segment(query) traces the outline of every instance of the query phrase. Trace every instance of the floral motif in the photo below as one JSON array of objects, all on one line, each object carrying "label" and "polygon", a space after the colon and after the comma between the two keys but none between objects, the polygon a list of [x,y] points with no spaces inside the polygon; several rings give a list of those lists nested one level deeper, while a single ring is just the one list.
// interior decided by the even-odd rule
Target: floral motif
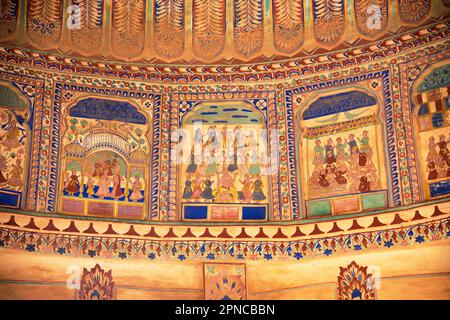
[{"label": "floral motif", "polygon": [[375,300],[375,296],[376,292],[372,287],[372,274],[367,274],[367,267],[360,266],[353,260],[346,268],[340,267],[340,273],[338,277],[337,294],[337,300]]},{"label": "floral motif", "polygon": [[80,283],[79,298],[81,300],[114,300],[114,291],[115,285],[113,281],[112,274],[112,270],[106,272],[101,268],[99,264],[96,264],[94,268],[89,271],[84,267]]}]

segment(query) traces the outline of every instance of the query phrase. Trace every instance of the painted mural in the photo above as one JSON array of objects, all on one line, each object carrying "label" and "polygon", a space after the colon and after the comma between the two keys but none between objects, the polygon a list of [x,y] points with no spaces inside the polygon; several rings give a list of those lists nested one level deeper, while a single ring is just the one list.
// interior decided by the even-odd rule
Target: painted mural
[{"label": "painted mural", "polygon": [[204,284],[205,300],[247,300],[246,275],[246,269],[245,264],[223,263],[204,263]]},{"label": "painted mural", "polygon": [[450,98],[448,94],[450,86],[450,64],[447,63],[427,71],[417,82],[416,87],[414,111],[417,122],[417,134],[421,149],[425,151],[419,153],[419,158],[421,162],[422,176],[425,185],[424,192],[424,198],[433,198],[442,197],[450,194]]},{"label": "painted mural", "polygon": [[[306,178],[302,181],[308,214],[311,216],[315,215],[338,214],[355,211],[362,211],[368,203],[382,207],[386,206],[386,183],[384,178],[382,129],[378,117],[379,107],[376,98],[362,91],[356,90],[350,90],[337,93],[324,94],[307,105],[301,116],[300,126],[302,130],[300,154],[304,154],[303,169]],[[297,96],[297,102],[299,106],[303,104],[302,98]],[[311,199],[326,199],[330,200],[311,201]]]},{"label": "painted mural", "polygon": [[67,128],[62,141],[64,153],[64,165],[61,172],[61,211],[82,214],[110,216],[119,216],[131,218],[143,218],[145,214],[146,184],[148,180],[149,152],[150,151],[148,122],[144,114],[139,112],[136,106],[124,101],[108,100],[101,98],[86,98],[78,101],[75,105],[68,108],[68,112],[64,120]]},{"label": "painted mural", "polygon": [[201,103],[184,116],[181,133],[179,139],[180,145],[185,147],[180,149],[180,187],[180,197],[184,207],[184,219],[234,220],[249,219],[266,219],[269,200],[269,188],[270,162],[268,150],[268,135],[263,114],[256,110],[251,104],[240,102],[224,102]]},{"label": "painted mural", "polygon": [[21,206],[22,197],[25,195],[27,182],[28,160],[30,137],[30,130],[28,122],[30,115],[30,110],[29,103],[20,91],[6,83],[0,82],[0,202],[3,206],[17,208]]}]

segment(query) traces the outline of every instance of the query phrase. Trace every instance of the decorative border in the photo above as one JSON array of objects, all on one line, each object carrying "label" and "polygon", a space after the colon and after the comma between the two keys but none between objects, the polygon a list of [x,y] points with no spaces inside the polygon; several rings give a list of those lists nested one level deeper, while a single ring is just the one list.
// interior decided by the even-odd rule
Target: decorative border
[{"label": "decorative border", "polygon": [[406,50],[415,48],[436,41],[448,38],[450,31],[450,19],[445,18],[423,27],[407,31],[389,38],[385,38],[375,43],[371,42],[356,48],[348,43],[349,48],[324,54],[311,55],[309,52],[306,57],[273,62],[253,63],[234,65],[148,65],[144,65],[97,61],[17,48],[6,47],[0,48],[0,61],[7,61],[12,64],[20,64],[44,70],[50,70],[80,74],[94,74],[100,76],[122,78],[126,78],[130,80],[142,80],[165,83],[184,83],[188,82],[199,83],[216,82],[265,81],[296,78],[303,75],[307,75],[355,66],[364,63],[373,63],[378,60],[402,53]]},{"label": "decorative border", "polygon": [[[323,231],[324,223],[315,223],[312,231],[305,235],[307,225],[293,226],[296,232],[286,235],[288,228],[274,227],[278,232],[268,235],[269,227],[259,227],[259,233],[254,236],[248,235],[244,226],[238,235],[231,237],[226,228],[217,228],[213,231],[206,227],[194,233],[189,226],[180,226],[176,231],[185,231],[184,235],[178,237],[174,232],[175,227],[161,228],[152,226],[144,236],[131,225],[126,233],[120,235],[110,223],[104,233],[97,232],[92,221],[84,232],[77,229],[81,226],[74,221],[64,221],[67,228],[61,231],[57,226],[59,222],[49,219],[37,221],[34,217],[11,214],[8,221],[0,225],[0,247],[50,254],[126,259],[135,258],[170,260],[221,260],[225,261],[236,260],[296,260],[323,255],[327,256],[363,250],[389,248],[393,246],[405,246],[450,238],[450,213],[444,213],[436,205],[433,213],[428,217],[416,209],[413,217],[406,213],[393,213],[394,216],[390,223],[386,223],[386,214],[372,216],[370,225],[363,227],[363,220],[367,225],[367,218],[334,221],[331,229],[327,232]],[[19,226],[16,220],[25,225]]]},{"label": "decorative border", "polygon": [[82,85],[77,85],[59,82],[55,82],[54,87],[54,93],[52,118],[51,141],[50,172],[46,211],[50,212],[54,212],[56,208],[59,170],[58,166],[59,162],[60,146],[61,140],[60,133],[60,124],[62,96],[64,90],[78,91],[78,92],[108,96],[112,96],[132,98],[154,98],[154,103],[152,110],[153,113],[152,118],[153,134],[157,134],[152,139],[151,171],[150,204],[151,211],[150,218],[158,217],[158,204],[159,198],[158,194],[159,162],[160,157],[159,150],[159,144],[161,95],[145,92],[111,88],[105,88]]},{"label": "decorative border", "polygon": [[398,152],[396,150],[393,121],[392,105],[390,83],[390,70],[381,70],[378,71],[330,81],[303,86],[285,90],[287,117],[289,158],[290,180],[290,186],[293,194],[297,200],[292,203],[294,216],[300,216],[301,200],[299,196],[298,185],[297,167],[299,163],[296,158],[295,130],[294,130],[296,119],[294,107],[292,99],[294,94],[312,92],[344,85],[353,85],[366,80],[380,79],[383,86],[383,104],[385,115],[385,122],[382,126],[386,128],[386,139],[388,144],[386,148],[389,155],[389,168],[391,176],[392,189],[394,202],[396,206],[402,205],[402,200],[398,176],[397,159]]}]

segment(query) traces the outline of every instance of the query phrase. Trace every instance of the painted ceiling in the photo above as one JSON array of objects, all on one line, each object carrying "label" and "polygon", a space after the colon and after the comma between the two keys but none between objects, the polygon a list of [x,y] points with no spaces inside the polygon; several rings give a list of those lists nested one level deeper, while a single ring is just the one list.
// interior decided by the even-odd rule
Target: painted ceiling
[{"label": "painted ceiling", "polygon": [[2,0],[0,4],[0,45],[22,48],[110,62],[127,62],[151,64],[181,64],[185,65],[224,64],[235,64],[284,60],[351,48],[384,41],[397,34],[437,20],[448,14],[450,3],[445,0],[357,0],[353,1],[343,0],[110,0]]}]

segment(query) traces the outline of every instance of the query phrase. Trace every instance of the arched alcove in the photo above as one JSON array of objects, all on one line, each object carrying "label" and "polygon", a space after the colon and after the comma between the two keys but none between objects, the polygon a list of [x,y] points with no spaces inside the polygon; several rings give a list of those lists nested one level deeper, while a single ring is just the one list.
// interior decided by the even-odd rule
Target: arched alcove
[{"label": "arched alcove", "polygon": [[450,192],[450,154],[449,150],[450,138],[450,99],[449,95],[450,85],[450,61],[447,60],[427,68],[417,79],[412,89],[413,100],[414,134],[416,142],[420,169],[420,175],[422,182],[422,197],[427,200],[447,197]]},{"label": "arched alcove", "polygon": [[361,87],[356,87],[323,92],[313,95],[303,103],[297,115],[298,128],[297,133],[298,148],[297,161],[300,168],[299,173],[302,196],[303,217],[317,217],[331,215],[338,215],[386,208],[388,201],[388,185],[386,173],[385,152],[383,135],[383,128],[379,117],[380,105],[376,96],[369,93]]},{"label": "arched alcove", "polygon": [[266,220],[269,216],[270,193],[268,137],[266,127],[266,121],[264,115],[251,104],[244,101],[223,101],[219,102],[201,102],[182,117],[180,140],[182,140],[178,168],[178,196],[183,220],[237,221]]},{"label": "arched alcove", "polygon": [[0,206],[4,207],[17,208],[24,207],[27,190],[28,180],[30,144],[31,140],[31,132],[28,121],[30,116],[30,107],[28,99],[15,87],[6,82],[0,82]]},{"label": "arched alcove", "polygon": [[98,97],[80,98],[74,105],[68,107],[64,114],[64,120],[65,128],[61,143],[62,151],[60,178],[60,192],[59,211],[64,213],[136,219],[145,218],[148,211],[148,190],[150,159],[150,124],[145,115],[139,111],[138,107],[125,100],[114,100]]}]

